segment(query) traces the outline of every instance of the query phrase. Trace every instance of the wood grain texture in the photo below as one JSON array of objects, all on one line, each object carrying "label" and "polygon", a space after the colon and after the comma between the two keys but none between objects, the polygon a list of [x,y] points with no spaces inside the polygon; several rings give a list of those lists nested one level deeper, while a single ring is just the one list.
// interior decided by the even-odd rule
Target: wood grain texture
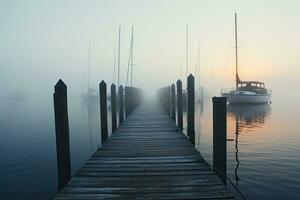
[{"label": "wood grain texture", "polygon": [[134,111],[108,139],[103,145],[101,149],[97,150],[92,156],[76,174],[72,178],[69,182],[56,197],[57,200],[74,199],[233,199],[234,197],[227,190],[224,184],[219,178],[205,162],[200,154],[193,146],[186,136],[180,131],[176,125],[158,105],[153,103],[144,103]]}]

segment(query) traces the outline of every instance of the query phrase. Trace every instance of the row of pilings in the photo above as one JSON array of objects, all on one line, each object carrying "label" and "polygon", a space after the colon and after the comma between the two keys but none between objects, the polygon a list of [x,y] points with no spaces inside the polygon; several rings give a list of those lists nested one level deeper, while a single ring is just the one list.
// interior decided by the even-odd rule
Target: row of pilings
[{"label": "row of pilings", "polygon": [[[58,189],[59,191],[67,184],[71,177],[71,166],[70,153],[69,132],[68,108],[67,97],[67,85],[60,79],[55,86],[53,95],[54,101],[55,127],[56,133],[56,144],[57,160],[58,182]],[[136,108],[140,103],[142,99],[142,92],[140,89],[133,87],[125,87],[125,90],[121,84],[118,89],[118,95],[117,93],[115,84],[112,84],[110,88],[111,114],[111,118],[112,132],[114,132],[122,123]],[[108,138],[108,124],[107,101],[108,97],[107,92],[107,85],[105,81],[101,81],[99,85],[100,116],[101,138],[101,146]],[[119,116],[119,124],[117,121],[117,113]]]},{"label": "row of pilings", "polygon": [[[158,92],[158,96],[162,107],[169,116],[171,120],[175,123],[177,122],[178,128],[183,132],[183,109],[187,111],[187,136],[192,144],[195,146],[195,78],[191,73],[187,78],[187,83],[186,94],[182,88],[182,82],[179,78],[176,83],[176,88],[174,83],[164,87],[160,88]],[[217,172],[220,176],[223,181],[226,182],[226,168],[227,144],[226,146],[227,138],[227,101],[226,97],[212,97],[213,107],[213,170]],[[177,112],[177,118],[175,117]]]},{"label": "row of pilings", "polygon": [[[191,73],[187,79],[187,93],[183,93],[182,84],[182,80],[177,80],[176,84],[177,88],[177,92],[176,94],[175,84],[170,85],[159,89],[159,99],[164,110],[171,117],[172,121],[176,123],[176,110],[177,112],[177,124],[180,130],[183,131],[183,108],[186,108],[187,112],[187,135],[193,145],[195,145],[195,123],[194,125],[195,117],[195,81],[194,77]],[[183,100],[187,99],[187,101]]]}]

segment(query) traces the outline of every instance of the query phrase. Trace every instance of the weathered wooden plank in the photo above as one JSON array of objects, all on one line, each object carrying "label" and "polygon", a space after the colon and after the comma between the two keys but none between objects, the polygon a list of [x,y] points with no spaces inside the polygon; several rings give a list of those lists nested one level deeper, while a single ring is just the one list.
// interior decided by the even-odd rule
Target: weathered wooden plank
[{"label": "weathered wooden plank", "polygon": [[165,179],[161,176],[146,177],[142,179],[140,179],[129,177],[122,177],[122,180],[118,177],[104,177],[100,179],[97,177],[74,177],[69,183],[69,185],[78,186],[104,187],[111,187],[115,186],[120,187],[126,187],[129,185],[132,187],[150,187],[154,186],[159,187],[174,186],[178,187],[179,186],[193,186],[216,185],[223,185],[220,179],[214,176],[210,175],[193,175],[193,177],[189,176],[184,176],[172,177],[169,179]]},{"label": "weathered wooden plank", "polygon": [[116,166],[106,165],[107,166],[100,164],[95,165],[91,164],[85,164],[81,169],[81,171],[103,171],[116,172],[120,171],[125,172],[129,171],[138,172],[138,171],[142,172],[161,171],[175,171],[182,170],[180,171],[189,170],[208,170],[208,166],[204,165],[181,165],[157,166],[153,165],[151,166],[147,166],[139,164],[138,164],[134,166],[122,166],[122,167],[119,165]]},{"label": "weathered wooden plank", "polygon": [[[122,160],[122,158],[114,160],[100,160],[95,157],[93,157],[93,158],[86,162],[87,163],[105,163],[114,164],[127,163],[125,164],[133,163],[138,164],[149,163],[153,164],[154,163],[172,163],[176,164],[181,163],[187,163],[198,162],[200,161],[199,157],[198,159],[185,159],[173,160],[171,159],[163,161],[161,160],[155,160],[151,159],[151,160],[146,159],[134,160]],[[120,157],[116,157],[114,158],[118,158]]]},{"label": "weathered wooden plank", "polygon": [[208,171],[210,167],[206,166],[197,165],[193,166],[164,166],[166,167],[161,166],[157,167],[153,166],[149,167],[142,166],[128,167],[122,166],[121,168],[120,166],[116,167],[103,167],[100,165],[86,165],[79,170],[82,172],[148,172],[163,172],[168,171],[166,172],[173,171],[196,171],[203,170]]},{"label": "weathered wooden plank", "polygon": [[220,178],[216,175],[187,138],[159,107],[151,105],[144,105],[135,111],[120,125],[102,146],[102,148],[96,151],[91,157],[57,196],[55,199],[59,200],[66,199],[232,199],[233,197],[227,190]]},{"label": "weathered wooden plank", "polygon": [[206,192],[200,191],[202,192],[190,192],[168,193],[151,193],[143,194],[145,193],[139,194],[117,194],[113,192],[109,194],[82,194],[74,193],[70,194],[62,193],[55,199],[60,200],[74,199],[73,200],[81,199],[83,200],[88,199],[92,200],[97,199],[163,199],[176,200],[181,199],[179,200],[188,199],[230,199],[234,198],[225,191],[213,191],[208,193]]},{"label": "weathered wooden plank", "polygon": [[63,193],[70,194],[74,193],[81,194],[108,194],[112,193],[119,194],[135,194],[139,193],[143,194],[164,193],[171,193],[192,192],[204,192],[208,194],[214,193],[212,194],[214,194],[219,191],[221,193],[225,190],[225,186],[223,185],[214,185],[204,186],[206,185],[198,186],[182,186],[178,187],[174,186],[156,187],[158,186],[144,187],[132,187],[129,185],[126,187],[101,187],[103,188],[95,187],[86,187],[88,186],[82,187],[83,186],[77,187],[73,185],[71,185],[64,188]]}]

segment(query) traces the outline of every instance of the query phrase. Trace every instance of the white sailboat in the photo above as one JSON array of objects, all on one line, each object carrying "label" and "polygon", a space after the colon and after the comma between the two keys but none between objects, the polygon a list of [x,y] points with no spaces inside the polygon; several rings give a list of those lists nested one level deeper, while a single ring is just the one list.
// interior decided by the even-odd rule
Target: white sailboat
[{"label": "white sailboat", "polygon": [[244,104],[242,103],[247,104],[255,103],[257,104],[266,103],[270,102],[271,98],[271,90],[269,90],[265,88],[265,84],[263,82],[255,81],[244,81],[240,80],[238,72],[238,62],[237,31],[237,15],[235,12],[235,51],[236,73],[236,87],[235,89],[228,92],[226,90],[222,90],[221,93],[223,97],[227,97],[227,102],[231,104],[237,103]]}]

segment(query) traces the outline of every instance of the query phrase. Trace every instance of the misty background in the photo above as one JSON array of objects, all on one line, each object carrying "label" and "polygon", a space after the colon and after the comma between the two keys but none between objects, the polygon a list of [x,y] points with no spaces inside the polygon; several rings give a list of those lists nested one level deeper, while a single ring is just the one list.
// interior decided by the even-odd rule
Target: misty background
[{"label": "misty background", "polygon": [[233,48],[234,12],[238,13],[240,56],[240,79],[257,79],[266,82],[267,86],[273,89],[273,93],[283,92],[291,82],[299,81],[299,72],[300,32],[299,19],[300,2],[295,0],[284,1],[280,0],[275,2],[270,0],[258,1],[226,1],[172,0],[156,1],[120,0],[70,1],[42,0],[40,1],[0,1],[0,83],[1,95],[8,95],[14,92],[23,92],[27,94],[37,96],[52,95],[54,85],[60,77],[68,84],[69,94],[79,94],[87,89],[87,70],[88,46],[91,41],[91,86],[97,88],[98,84],[102,79],[109,83],[113,80],[114,48],[117,55],[118,41],[118,27],[122,26],[121,45],[121,84],[125,82],[130,42],[131,26],[135,27],[134,42],[134,85],[141,88],[154,89],[173,82],[185,76],[185,25],[189,24],[189,72],[193,73],[195,69],[198,44],[200,44],[201,83],[212,95],[219,94],[221,88],[234,87],[234,65]]},{"label": "misty background", "polygon": [[[300,0],[246,0],[242,1],[234,0],[150,0],[93,0],[89,1],[67,0],[1,0],[0,5],[0,158],[0,197],[8,199],[51,199],[57,192],[56,150],[53,99],[54,86],[60,77],[68,85],[68,103],[72,173],[76,172],[98,147],[100,143],[99,100],[93,105],[85,105],[80,94],[87,93],[88,49],[91,42],[90,86],[98,92],[98,84],[104,79],[109,86],[113,80],[118,48],[118,28],[122,26],[121,41],[121,84],[125,84],[130,44],[131,29],[134,25],[134,67],[133,82],[134,86],[147,90],[146,94],[153,94],[156,89],[172,83],[181,77],[185,88],[185,59],[186,23],[189,28],[189,73],[195,73],[198,45],[200,45],[200,83],[204,88],[204,111],[197,109],[196,116],[197,137],[202,142],[197,147],[209,162],[212,151],[212,113],[211,96],[219,95],[222,88],[233,88],[235,79],[234,59],[234,12],[238,12],[240,79],[245,80],[253,79],[265,82],[267,87],[272,89],[272,103],[269,108],[260,112],[253,108],[243,116],[250,127],[240,136],[241,165],[239,171],[242,179],[240,188],[247,197],[270,199],[279,198],[283,195],[299,199],[299,149],[300,145],[298,115],[300,108],[298,103],[299,93],[291,91],[298,86],[300,79],[300,36]],[[234,178],[235,164],[235,150],[234,143],[228,143],[228,169],[230,177]],[[228,116],[229,127],[228,134],[232,139],[235,135],[235,112]],[[197,74],[196,84],[199,79]]]}]

